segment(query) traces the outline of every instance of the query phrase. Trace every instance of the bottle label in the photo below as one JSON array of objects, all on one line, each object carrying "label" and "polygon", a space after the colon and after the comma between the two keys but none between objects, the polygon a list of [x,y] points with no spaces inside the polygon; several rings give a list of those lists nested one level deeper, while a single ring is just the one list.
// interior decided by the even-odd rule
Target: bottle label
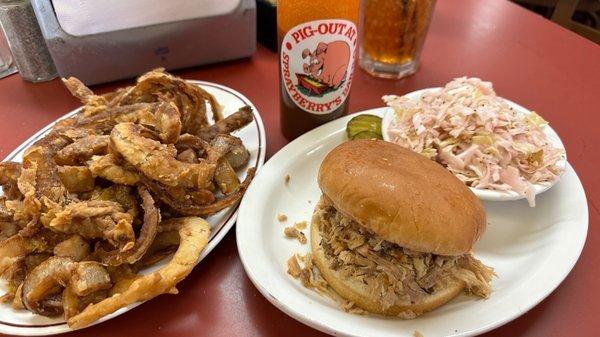
[{"label": "bottle label", "polygon": [[347,20],[329,19],[308,22],[298,25],[288,31],[284,37],[280,49],[281,73],[285,88],[290,97],[298,107],[307,112],[314,114],[328,114],[340,107],[348,96],[351,86],[357,47],[357,29],[354,23]]}]

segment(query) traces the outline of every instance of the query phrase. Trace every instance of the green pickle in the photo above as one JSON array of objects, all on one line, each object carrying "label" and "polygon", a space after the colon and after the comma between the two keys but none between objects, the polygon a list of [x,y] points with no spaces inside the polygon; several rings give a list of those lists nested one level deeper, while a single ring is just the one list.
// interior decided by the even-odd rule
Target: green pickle
[{"label": "green pickle", "polygon": [[352,140],[355,139],[383,139],[382,135],[381,124],[382,119],[374,115],[366,114],[364,115],[359,115],[353,118],[348,122],[346,130],[348,138]]},{"label": "green pickle", "polygon": [[382,139],[382,138],[381,134],[379,134],[369,131],[363,131],[353,136],[352,140],[359,139]]}]

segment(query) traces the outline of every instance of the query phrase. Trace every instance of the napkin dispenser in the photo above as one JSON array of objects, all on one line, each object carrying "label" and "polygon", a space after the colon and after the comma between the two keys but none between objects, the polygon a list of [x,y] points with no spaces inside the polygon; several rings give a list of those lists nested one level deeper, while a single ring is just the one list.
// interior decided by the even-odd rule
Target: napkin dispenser
[{"label": "napkin dispenser", "polygon": [[163,67],[169,70],[218,62],[251,56],[256,49],[256,5],[255,0],[53,0],[31,0],[48,48],[61,77],[75,76],[88,85],[133,77],[157,67]]}]

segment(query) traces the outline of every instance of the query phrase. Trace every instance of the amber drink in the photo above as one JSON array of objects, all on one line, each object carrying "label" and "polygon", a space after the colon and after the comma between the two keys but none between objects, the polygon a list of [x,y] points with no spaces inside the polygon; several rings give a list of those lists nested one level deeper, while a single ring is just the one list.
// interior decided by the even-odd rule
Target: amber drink
[{"label": "amber drink", "polygon": [[377,77],[392,78],[401,78],[414,73],[418,67],[420,55],[428,29],[435,2],[435,0],[362,0],[361,20],[363,25],[361,30],[362,42],[360,49],[360,66],[369,73]]},{"label": "amber drink", "polygon": [[280,96],[281,128],[284,135],[291,140],[313,128],[343,115],[347,110],[356,57],[358,53],[358,29],[360,0],[319,0],[279,0],[277,6],[277,22],[280,62]]}]

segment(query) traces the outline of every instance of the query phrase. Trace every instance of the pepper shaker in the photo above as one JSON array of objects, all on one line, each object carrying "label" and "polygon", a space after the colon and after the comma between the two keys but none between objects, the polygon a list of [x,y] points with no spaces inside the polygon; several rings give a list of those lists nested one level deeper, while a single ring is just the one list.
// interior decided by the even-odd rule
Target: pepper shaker
[{"label": "pepper shaker", "polygon": [[49,80],[57,76],[57,72],[50,54],[47,47],[31,4],[30,0],[0,0],[0,22],[4,31],[15,62],[22,78],[31,82],[40,82]]},{"label": "pepper shaker", "polygon": [[0,79],[10,75],[18,71],[14,63],[5,37],[0,29]]}]

